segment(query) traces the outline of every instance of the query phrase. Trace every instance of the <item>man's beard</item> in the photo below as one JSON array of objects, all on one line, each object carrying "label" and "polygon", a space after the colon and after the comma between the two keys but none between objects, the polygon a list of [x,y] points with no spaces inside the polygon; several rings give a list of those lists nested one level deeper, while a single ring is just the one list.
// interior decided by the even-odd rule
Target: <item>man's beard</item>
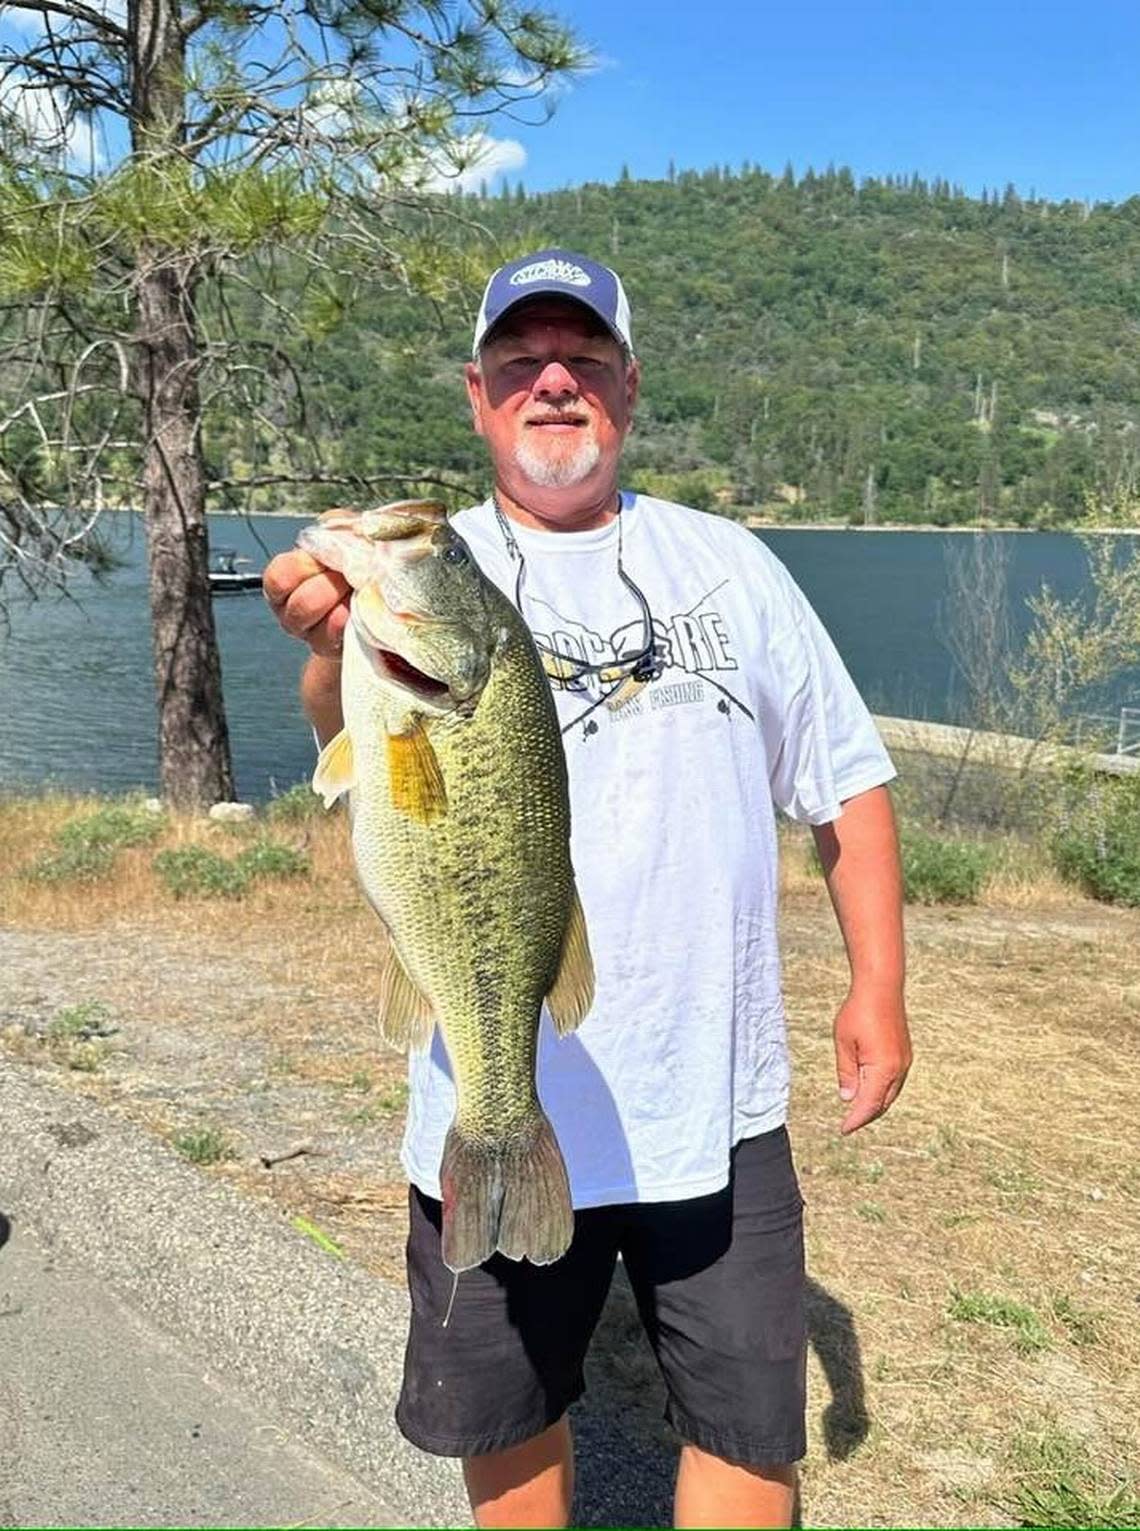
[{"label": "man's beard", "polygon": [[551,488],[569,487],[580,482],[592,472],[600,458],[600,448],[591,431],[582,433],[582,439],[575,441],[570,450],[556,453],[547,453],[537,449],[526,433],[513,451],[515,464],[526,478],[536,487]]}]

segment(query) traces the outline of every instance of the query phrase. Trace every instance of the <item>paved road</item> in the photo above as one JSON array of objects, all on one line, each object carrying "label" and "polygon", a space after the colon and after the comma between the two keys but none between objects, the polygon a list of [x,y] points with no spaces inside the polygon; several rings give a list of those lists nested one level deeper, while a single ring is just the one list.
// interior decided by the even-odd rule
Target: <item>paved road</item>
[{"label": "paved road", "polygon": [[0,1170],[0,1231],[8,1234],[0,1253],[0,1525],[275,1525],[452,1526],[470,1523],[456,1463],[426,1457],[403,1442],[391,1421],[406,1328],[404,1293],[313,1247],[272,1210],[252,1204],[130,1125],[0,1059],[0,1110],[5,1128]]},{"label": "paved road", "polygon": [[4,1361],[0,1384],[0,1525],[266,1526],[271,1525],[388,1526],[393,1510],[353,1477],[296,1441],[272,1414],[202,1366],[80,1266],[51,1254],[32,1230],[17,1226],[0,1253],[0,1332]]},{"label": "paved road", "polygon": [[[0,1526],[461,1526],[471,1523],[456,1462],[424,1456],[402,1440],[392,1420],[406,1329],[406,1295],[399,1289],[320,1251],[279,1216],[184,1162],[166,1146],[33,1071],[0,1059],[0,1446]],[[573,1411],[579,1464],[576,1525],[667,1526],[674,1453],[659,1437],[660,1399],[607,1398],[601,1389]]]}]

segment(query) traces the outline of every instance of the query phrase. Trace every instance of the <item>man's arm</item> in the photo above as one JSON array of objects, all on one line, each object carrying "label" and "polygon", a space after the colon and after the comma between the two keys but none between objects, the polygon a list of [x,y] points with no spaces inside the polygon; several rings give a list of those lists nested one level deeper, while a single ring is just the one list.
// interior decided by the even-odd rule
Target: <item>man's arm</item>
[{"label": "man's arm", "polygon": [[847,1135],[883,1114],[903,1087],[912,1056],[903,994],[905,969],[902,914],[902,879],[893,809],[888,789],[881,785],[846,801],[840,819],[812,829],[851,968],[851,987],[836,1017],[834,1030],[840,1097],[852,1104],[839,1130]]}]

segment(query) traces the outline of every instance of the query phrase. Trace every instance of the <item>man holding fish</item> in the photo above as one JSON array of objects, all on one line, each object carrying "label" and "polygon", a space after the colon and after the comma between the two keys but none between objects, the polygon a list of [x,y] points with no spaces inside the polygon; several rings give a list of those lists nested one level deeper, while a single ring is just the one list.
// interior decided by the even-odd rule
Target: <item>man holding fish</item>
[{"label": "man holding fish", "polygon": [[310,644],[302,699],[323,747],[315,785],[329,801],[346,791],[360,880],[381,921],[381,1021],[386,1036],[412,1047],[404,1163],[412,1183],[408,1268],[413,1311],[398,1424],[424,1450],[460,1457],[479,1526],[568,1525],[574,1462],[566,1410],[583,1392],[582,1362],[620,1254],[668,1388],[668,1418],[683,1441],[674,1502],[677,1526],[790,1526],[804,1434],[805,1333],[802,1206],[786,1133],[788,1065],[776,940],[776,808],[812,827],[852,969],[834,1029],[844,1134],[881,1116],[901,1090],[911,1059],[903,997],[901,878],[888,782],[894,773],[868,714],[826,634],[787,572],[757,538],[731,521],[619,489],[619,462],[639,390],[628,303],[618,275],[584,256],[552,248],[507,264],[488,281],[466,378],[475,429],[487,442],[495,481],[492,498],[446,521],[438,506],[413,502],[364,513],[330,512],[266,570],[266,593],[282,626]]}]

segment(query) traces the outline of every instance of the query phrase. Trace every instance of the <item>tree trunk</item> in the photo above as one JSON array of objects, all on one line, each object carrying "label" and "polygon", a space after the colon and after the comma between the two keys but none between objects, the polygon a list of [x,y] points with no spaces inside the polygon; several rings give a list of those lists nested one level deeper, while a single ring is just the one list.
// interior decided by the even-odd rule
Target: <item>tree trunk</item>
[{"label": "tree trunk", "polygon": [[[178,807],[199,808],[234,797],[233,779],[218,651],[209,586],[204,472],[198,380],[199,350],[194,308],[196,274],[194,253],[148,246],[137,257],[134,298],[138,354],[137,385],[145,416],[143,475],[153,647],[157,701],[161,791],[164,798]],[[184,50],[177,0],[131,0],[128,12],[132,59],[132,146],[137,156],[160,159],[177,151],[182,141],[185,93]]]},{"label": "tree trunk", "polygon": [[146,430],[144,481],[152,636],[157,700],[161,790],[164,798],[179,807],[202,807],[234,797],[234,788],[218,651],[209,585],[204,471],[196,374],[197,346],[192,305],[193,289],[181,265],[170,261],[139,272],[137,291],[140,350],[145,388]]}]

